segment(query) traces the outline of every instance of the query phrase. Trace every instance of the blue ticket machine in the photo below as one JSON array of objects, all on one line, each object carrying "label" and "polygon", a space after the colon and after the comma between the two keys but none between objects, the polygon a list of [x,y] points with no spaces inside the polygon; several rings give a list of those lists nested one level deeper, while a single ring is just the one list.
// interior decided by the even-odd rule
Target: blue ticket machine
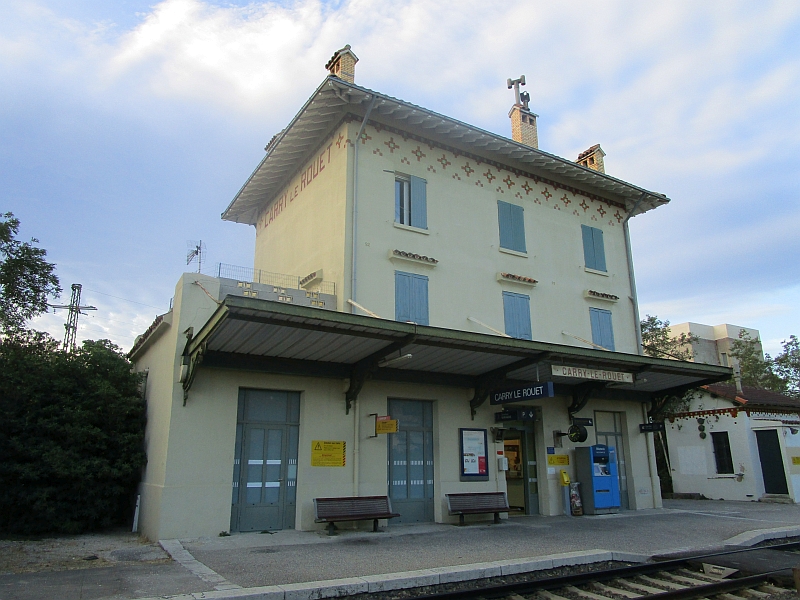
[{"label": "blue ticket machine", "polygon": [[616,513],[620,506],[619,479],[615,448],[610,448],[605,445],[599,444],[593,446],[576,448],[576,473],[583,490],[582,498],[585,515]]}]

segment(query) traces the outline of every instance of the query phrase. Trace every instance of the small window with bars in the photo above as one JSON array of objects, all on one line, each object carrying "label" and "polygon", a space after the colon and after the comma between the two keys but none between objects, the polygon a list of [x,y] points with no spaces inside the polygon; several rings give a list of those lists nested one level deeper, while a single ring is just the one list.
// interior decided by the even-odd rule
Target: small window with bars
[{"label": "small window with bars", "polygon": [[734,472],[728,432],[712,432],[711,435],[716,465],[717,474],[733,474]]}]

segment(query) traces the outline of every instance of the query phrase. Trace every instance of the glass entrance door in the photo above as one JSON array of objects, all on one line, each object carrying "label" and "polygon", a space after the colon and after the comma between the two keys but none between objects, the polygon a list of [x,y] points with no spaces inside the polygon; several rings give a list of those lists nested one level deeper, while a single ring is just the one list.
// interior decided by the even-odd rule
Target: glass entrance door
[{"label": "glass entrance door", "polygon": [[293,528],[295,523],[297,463],[299,424],[299,393],[262,390],[240,390],[233,484],[231,531],[260,531]]},{"label": "glass entrance door", "polygon": [[[508,459],[509,469],[505,474],[509,506],[518,514],[535,515],[539,513],[537,465],[535,450],[534,435],[532,428],[505,430],[504,445],[504,456]],[[508,514],[513,517],[514,512]]]},{"label": "glass entrance door", "polygon": [[620,499],[621,509],[629,509],[626,462],[626,456],[623,441],[622,413],[618,412],[602,411],[595,411],[595,419],[596,443],[605,445],[616,450],[617,464],[618,468]]},{"label": "glass entrance door", "polygon": [[395,522],[408,523],[434,521],[433,450],[433,435],[432,402],[389,399],[388,406],[389,415],[398,421],[398,432],[388,435],[388,488],[393,510],[401,515]]}]

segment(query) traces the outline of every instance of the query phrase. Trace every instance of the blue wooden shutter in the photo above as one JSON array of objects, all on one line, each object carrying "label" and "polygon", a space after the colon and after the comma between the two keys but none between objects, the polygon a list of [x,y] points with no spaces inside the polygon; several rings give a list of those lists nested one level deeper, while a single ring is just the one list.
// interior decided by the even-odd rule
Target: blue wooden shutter
[{"label": "blue wooden shutter", "polygon": [[505,333],[510,336],[516,338],[530,340],[532,339],[531,330],[530,307],[530,301],[529,296],[525,295],[508,292],[503,292]]},{"label": "blue wooden shutter", "polygon": [[581,225],[585,265],[588,268],[595,269],[595,251],[592,230],[591,226]]},{"label": "blue wooden shutter", "polygon": [[606,271],[606,263],[604,249],[603,231],[597,228],[592,228],[595,259],[596,266],[592,268],[602,271]]},{"label": "blue wooden shutter", "polygon": [[429,325],[428,299],[428,277],[419,275],[412,275],[412,301],[411,320],[420,325]]},{"label": "blue wooden shutter", "polygon": [[411,175],[410,179],[411,191],[410,189],[411,218],[410,225],[418,228],[427,229],[427,212],[426,189],[426,180]]},{"label": "blue wooden shutter", "polygon": [[612,322],[612,315],[610,311],[600,309],[590,308],[590,317],[592,332],[592,342],[611,351],[615,350]]},{"label": "blue wooden shutter", "polygon": [[585,263],[587,268],[603,271],[607,271],[604,249],[603,231],[599,229],[581,224]]},{"label": "blue wooden shutter", "polygon": [[410,274],[397,271],[395,273],[395,298],[396,320],[403,322],[412,321],[411,309],[412,303],[412,278]]},{"label": "blue wooden shutter", "polygon": [[498,201],[498,219],[499,225],[500,247],[508,249],[513,249],[513,239],[512,226],[511,205],[502,201]]},{"label": "blue wooden shutter", "polygon": [[521,252],[526,252],[525,236],[524,229],[524,210],[522,206],[514,205],[510,205],[511,211],[512,237],[514,245],[512,249]]}]

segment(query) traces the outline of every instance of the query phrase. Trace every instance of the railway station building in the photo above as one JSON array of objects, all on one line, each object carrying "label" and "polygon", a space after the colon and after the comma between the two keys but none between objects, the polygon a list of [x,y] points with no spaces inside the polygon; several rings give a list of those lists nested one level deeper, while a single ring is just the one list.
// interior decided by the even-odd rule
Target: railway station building
[{"label": "railway station building", "polygon": [[445,493],[506,491],[513,514],[562,514],[561,470],[576,480],[576,448],[602,443],[616,450],[621,510],[660,507],[660,489],[651,433],[640,431],[652,401],[730,377],[725,367],[643,357],[627,221],[668,203],[668,198],[604,174],[603,151],[595,145],[573,162],[538,149],[537,118],[519,88],[510,113],[511,139],[355,84],[356,55],[346,46],[327,63],[329,73],[289,124],[267,146],[265,156],[221,216],[256,229],[254,268],[220,267],[215,276],[187,273],[178,281],[171,311],[158,317],[129,352],[138,372],[146,372],[148,462],[141,485],[140,530],[152,540],[291,528],[316,530],[313,499],[318,497],[388,495],[400,522],[458,522],[447,510]]}]

